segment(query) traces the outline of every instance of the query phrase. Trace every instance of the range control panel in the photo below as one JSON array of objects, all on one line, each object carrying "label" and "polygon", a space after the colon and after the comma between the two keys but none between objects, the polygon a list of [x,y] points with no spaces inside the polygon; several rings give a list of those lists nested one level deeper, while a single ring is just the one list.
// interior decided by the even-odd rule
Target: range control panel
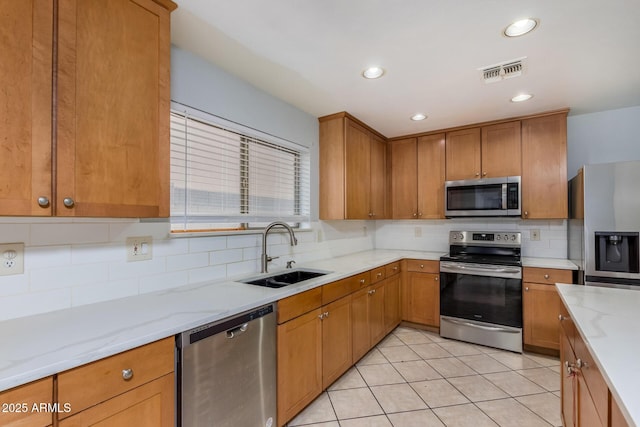
[{"label": "range control panel", "polygon": [[521,233],[519,232],[502,231],[490,232],[466,231],[450,231],[449,238],[449,245],[465,245],[488,246],[521,246]]}]

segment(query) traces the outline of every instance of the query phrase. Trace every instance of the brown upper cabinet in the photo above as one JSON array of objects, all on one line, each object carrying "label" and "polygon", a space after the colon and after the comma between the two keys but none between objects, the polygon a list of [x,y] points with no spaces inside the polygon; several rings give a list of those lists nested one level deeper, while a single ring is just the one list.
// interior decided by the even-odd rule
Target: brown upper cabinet
[{"label": "brown upper cabinet", "polygon": [[[13,82],[9,90],[0,94],[1,115],[8,118],[0,131],[3,154],[1,162],[0,215],[76,216],[99,217],[164,217],[169,215],[169,202],[170,12],[177,6],[169,0],[117,0],[105,2],[82,0],[60,0],[56,20],[51,2],[8,2],[0,18],[0,29],[5,50],[0,79]],[[57,66],[53,65],[53,50],[57,49]]]},{"label": "brown upper cabinet", "polygon": [[521,175],[521,145],[520,120],[498,124],[446,132],[446,180],[462,180]]},{"label": "brown upper cabinet", "polygon": [[386,141],[384,137],[345,113],[339,113],[334,115],[320,118],[320,146],[319,150],[320,180],[320,219],[326,220],[341,219],[386,219]]},{"label": "brown upper cabinet", "polygon": [[522,217],[526,219],[558,219],[567,218],[568,214],[567,189],[567,149],[566,122],[567,112],[565,112],[522,120]]},{"label": "brown upper cabinet", "polygon": [[392,218],[397,219],[436,219],[444,217],[445,148],[445,133],[392,141],[390,145],[391,159],[391,168]]}]

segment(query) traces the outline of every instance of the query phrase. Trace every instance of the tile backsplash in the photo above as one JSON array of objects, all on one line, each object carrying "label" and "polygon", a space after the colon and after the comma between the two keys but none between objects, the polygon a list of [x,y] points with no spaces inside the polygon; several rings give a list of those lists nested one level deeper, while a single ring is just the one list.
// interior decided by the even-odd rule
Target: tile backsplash
[{"label": "tile backsplash", "polygon": [[[118,219],[4,218],[0,220],[0,243],[24,242],[25,246],[24,274],[0,277],[0,320],[4,320],[150,292],[208,280],[216,280],[257,273],[260,269],[261,234],[170,238],[167,222],[145,222]],[[297,232],[298,246],[290,247],[287,234],[275,233],[268,238],[268,254],[278,258],[269,265],[273,270],[283,267],[287,261],[292,259],[299,263],[371,249],[401,249],[448,252],[448,232],[453,229],[482,230],[519,230],[523,232],[523,256],[566,258],[566,221],[499,220],[385,221],[325,221],[311,223],[311,230]],[[125,238],[133,236],[153,236],[152,260],[126,262]],[[528,235],[531,229],[540,229],[540,241],[531,241]]]},{"label": "tile backsplash", "polygon": [[[376,221],[375,247],[381,249],[400,249],[448,252],[449,248],[448,239],[450,230],[469,231],[520,231],[522,235],[522,256],[529,257],[556,258],[566,259],[567,255],[567,220],[528,220],[501,218],[491,218],[483,219],[476,218],[472,219],[425,220],[407,221]],[[540,230],[540,239],[536,241],[531,240],[531,230]]]}]

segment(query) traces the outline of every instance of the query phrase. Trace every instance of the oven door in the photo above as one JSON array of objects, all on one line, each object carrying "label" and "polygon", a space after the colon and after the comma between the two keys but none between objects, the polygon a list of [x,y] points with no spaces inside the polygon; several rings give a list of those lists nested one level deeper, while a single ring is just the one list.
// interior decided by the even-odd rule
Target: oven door
[{"label": "oven door", "polygon": [[519,328],[522,328],[522,267],[512,266],[491,265],[440,261],[440,315],[445,316]]}]

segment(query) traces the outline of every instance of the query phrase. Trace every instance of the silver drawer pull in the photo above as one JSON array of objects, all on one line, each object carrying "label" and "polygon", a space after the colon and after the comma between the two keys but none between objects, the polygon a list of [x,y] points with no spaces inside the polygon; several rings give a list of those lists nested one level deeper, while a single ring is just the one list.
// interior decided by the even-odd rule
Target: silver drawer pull
[{"label": "silver drawer pull", "polygon": [[126,369],[122,370],[122,378],[126,381],[130,381],[133,376],[133,370],[131,369]]}]

